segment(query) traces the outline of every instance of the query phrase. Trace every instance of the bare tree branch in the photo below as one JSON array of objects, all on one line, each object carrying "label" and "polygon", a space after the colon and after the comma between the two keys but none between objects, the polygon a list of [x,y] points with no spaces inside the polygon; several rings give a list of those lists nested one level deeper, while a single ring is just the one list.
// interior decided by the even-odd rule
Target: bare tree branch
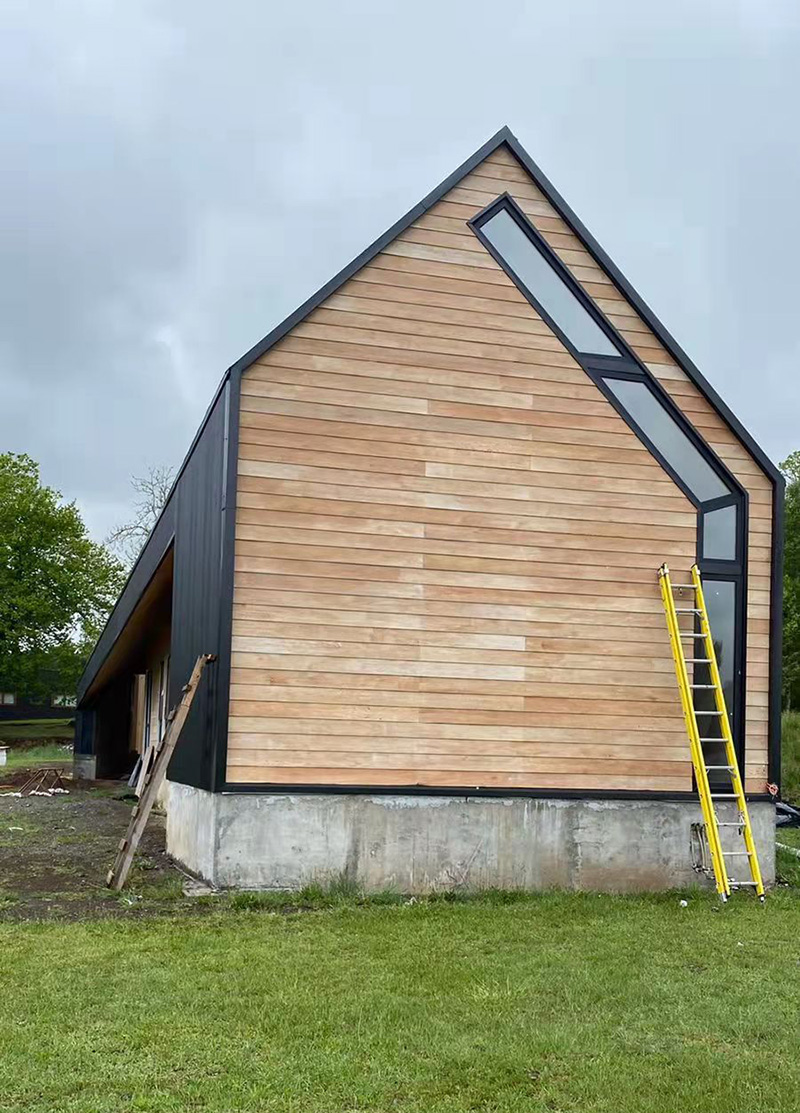
[{"label": "bare tree branch", "polygon": [[140,477],[131,477],[131,484],[135,493],[139,496],[134,502],[134,514],[131,520],[118,526],[112,530],[105,541],[106,546],[113,550],[128,567],[133,565],[146,541],[168,497],[174,481],[174,468],[163,466],[149,466],[146,476]]}]

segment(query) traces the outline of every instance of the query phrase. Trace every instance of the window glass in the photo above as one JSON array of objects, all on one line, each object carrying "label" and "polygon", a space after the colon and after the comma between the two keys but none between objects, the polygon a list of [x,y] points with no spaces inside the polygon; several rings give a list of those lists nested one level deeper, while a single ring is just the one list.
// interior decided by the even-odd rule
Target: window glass
[{"label": "window glass", "polygon": [[699,500],[703,501],[730,494],[728,487],[712,468],[655,395],[643,381],[607,378],[603,381],[656,448]]},{"label": "window glass", "polygon": [[[712,580],[703,577],[703,591],[728,715],[733,729],[735,704],[736,588],[735,582]],[[700,715],[698,720],[703,740],[703,749],[707,764],[714,766],[725,765],[726,757],[719,716],[713,715]],[[699,711],[715,709],[714,695],[712,690],[695,689],[695,707]],[[696,665],[694,669],[694,684],[711,684],[710,668],[704,665]],[[708,776],[712,784],[731,784],[721,771],[715,771]],[[702,641],[697,641],[698,656],[703,656]]]},{"label": "window glass", "polygon": [[706,512],[703,516],[703,558],[713,560],[736,560],[736,537],[737,515],[735,506],[727,506],[719,509]]},{"label": "window glass", "polygon": [[481,231],[523,284],[567,337],[579,352],[617,356],[621,353],[526,233],[504,208],[481,226]]},{"label": "window glass", "polygon": [[2,701],[3,705],[10,706],[15,705],[16,701],[15,693],[5,692],[2,695]]}]

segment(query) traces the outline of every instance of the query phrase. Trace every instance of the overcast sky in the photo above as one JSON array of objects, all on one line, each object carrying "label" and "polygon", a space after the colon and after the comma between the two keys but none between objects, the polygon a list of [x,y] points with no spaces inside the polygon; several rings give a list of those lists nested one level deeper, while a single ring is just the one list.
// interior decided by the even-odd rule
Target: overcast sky
[{"label": "overcast sky", "polygon": [[800,445],[798,290],[800,246],[800,4],[795,0],[569,0],[495,4],[428,0],[274,3],[263,0],[4,0],[0,6],[0,449],[29,453],[41,463],[44,479],[78,502],[98,539],[129,512],[129,477],[154,464],[179,464],[224,369],[439,182],[502,125],[507,124],[739,417],[776,462]]}]

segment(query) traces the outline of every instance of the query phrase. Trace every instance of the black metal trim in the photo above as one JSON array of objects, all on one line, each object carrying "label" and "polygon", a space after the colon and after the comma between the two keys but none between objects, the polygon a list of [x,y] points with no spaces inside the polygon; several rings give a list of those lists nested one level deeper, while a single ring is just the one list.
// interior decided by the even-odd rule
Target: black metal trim
[{"label": "black metal trim", "polygon": [[[508,193],[503,193],[467,223],[479,241],[520,290],[537,312],[610,401],[694,505],[699,507],[701,503],[638,425],[630,417],[610,390],[606,389],[604,379],[615,378],[643,382],[726,486],[734,493],[745,494],[742,486],[683,413],[669,394],[618,332]],[[507,212],[530,242],[594,321],[610,342],[621,354],[617,357],[580,351],[550,315],[534,294],[483,232],[483,226],[502,211]]]},{"label": "black metal trim", "polygon": [[[611,376],[604,372],[600,374],[587,370],[589,376],[607,400],[612,406],[686,497],[700,513],[702,502],[687,485],[681,476],[662,454],[640,426],[633,418],[627,409],[607,385],[605,379]],[[649,387],[651,384],[637,375],[623,377],[636,379]],[[618,375],[614,377],[623,378]]]},{"label": "black metal trim", "polygon": [[770,681],[768,720],[768,780],[780,789],[781,781],[781,727],[782,705],[782,647],[783,625],[783,572],[785,532],[784,528],[785,508],[785,481],[780,475],[780,483],[776,485],[773,507],[772,536],[772,573],[770,593],[770,661],[769,665]]},{"label": "black metal trim", "polygon": [[[487,251],[510,277],[571,354],[578,360],[590,357],[613,361],[625,357],[636,362],[636,355],[622,337],[618,335],[588,294],[538,232],[508,192],[498,197],[467,224]],[[533,292],[523,281],[503,255],[494,246],[483,231],[483,226],[495,217],[501,211],[507,212],[532,245],[566,286],[619,353],[619,357],[583,352],[576,347],[570,338],[553,319]]]},{"label": "black metal trim", "polygon": [[[734,584],[734,705],[730,708],[734,741],[740,766],[745,767],[746,703],[745,699],[747,643],[746,614],[746,547],[747,492],[711,448],[664,388],[628,345],[510,196],[504,192],[467,224],[487,251],[507,274],[639,439],[697,510],[696,559],[704,578],[724,580]],[[519,228],[619,352],[619,357],[586,353],[577,348],[549,314],[536,296],[482,230],[499,212],[507,212]],[[611,379],[639,382],[647,389],[728,490],[726,494],[704,501],[691,488],[677,469],[667,460],[608,384]],[[737,511],[735,557],[731,562],[707,562],[703,556],[704,519],[707,511],[733,505]]]},{"label": "black metal trim", "polygon": [[[76,710],[80,708],[104,662],[110,654],[127,625],[127,619],[108,646],[102,661],[94,662],[95,655],[115,615],[125,592],[130,585],[135,584],[136,577],[141,577],[145,549],[143,549],[133,566],[127,578],[116,603],[109,616],[97,640],[76,687]],[[173,528],[161,550],[150,574],[142,583],[130,603],[130,616],[136,608],[173,547],[175,540],[175,532]],[[156,527],[162,519],[167,509],[166,503],[148,539],[146,547],[154,536]]]},{"label": "black metal trim", "polygon": [[[698,803],[696,792],[675,792],[632,790],[605,791],[601,790],[511,789],[454,786],[450,787],[429,787],[418,785],[377,786],[361,785],[323,785],[226,782],[219,790],[227,794],[260,795],[394,795],[411,796],[517,798],[537,799],[670,801]],[[773,799],[769,794],[747,794],[747,799],[752,802],[769,801]]]},{"label": "black metal trim", "polygon": [[529,174],[539,189],[596,262],[652,331],[662,345],[698,388],[736,436],[745,446],[767,475],[778,484],[783,482],[780,471],[724,402],[650,308],[632,286],[542,171],[531,158],[507,127],[496,135],[497,147],[504,143]]},{"label": "black metal trim", "polygon": [[783,557],[783,530],[785,481],[781,472],[722,399],[644,300],[633,287],[511,132],[507,131],[504,141],[509,150],[526,170],[538,188],[595,261],[651,330],[658,340],[773,483],[773,523],[770,606],[769,778],[775,784],[780,784],[781,716]]},{"label": "black metal trim", "polygon": [[224,463],[223,525],[220,557],[221,567],[221,596],[219,610],[219,629],[217,671],[217,697],[214,710],[215,718],[211,772],[212,791],[218,791],[226,778],[232,649],[236,506],[237,494],[241,369],[231,374],[227,389],[225,417],[226,421]]},{"label": "black metal trim", "polygon": [[[627,280],[507,127],[503,127],[426,197],[282,322],[274,328],[225,372],[177,474],[162,515],[166,512],[178,483],[201,436],[226,382],[232,381],[231,399],[238,398],[238,379],[246,368],[276,343],[355,273],[374,258],[391,240],[404,231],[492,153],[503,147],[516,159],[564,222],[676,362],[755,460],[775,486],[771,596],[770,721],[770,777],[775,782],[778,778],[780,746],[782,581],[783,545],[783,495],[785,484],[781,473],[707,381],[664,326]],[[223,566],[232,579],[231,531],[227,528]],[[229,459],[238,456],[238,436],[229,438]],[[129,577],[130,582],[146,549],[146,544]]]}]

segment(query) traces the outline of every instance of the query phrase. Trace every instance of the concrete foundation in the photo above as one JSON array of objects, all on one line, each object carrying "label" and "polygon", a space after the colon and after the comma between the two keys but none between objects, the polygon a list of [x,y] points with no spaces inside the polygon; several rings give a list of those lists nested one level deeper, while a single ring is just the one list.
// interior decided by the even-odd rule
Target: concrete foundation
[{"label": "concrete foundation", "polygon": [[90,780],[96,779],[96,768],[97,760],[95,755],[85,754],[73,754],[73,777],[77,780],[81,779]]},{"label": "concrete foundation", "polygon": [[[649,801],[319,794],[215,794],[171,783],[167,827],[167,850],[186,866],[216,886],[252,889],[291,889],[344,876],[368,891],[389,889],[411,893],[459,888],[576,889],[611,891],[655,890],[708,883],[692,869],[691,826],[702,821],[698,803]],[[757,801],[749,806],[765,883],[774,882],[774,805]]]}]

